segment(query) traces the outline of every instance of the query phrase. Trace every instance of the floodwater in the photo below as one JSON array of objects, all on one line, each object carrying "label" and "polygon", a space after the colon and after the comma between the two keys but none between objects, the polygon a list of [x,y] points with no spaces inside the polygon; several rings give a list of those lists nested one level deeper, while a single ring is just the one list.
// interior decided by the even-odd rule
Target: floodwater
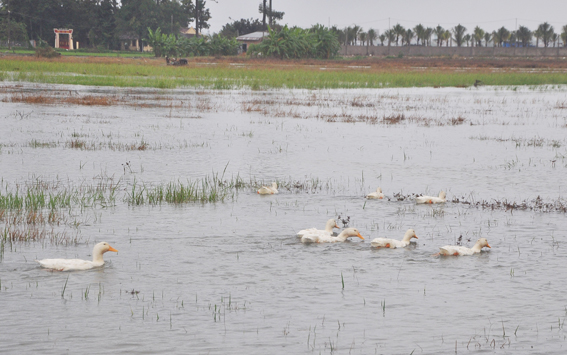
[{"label": "floodwater", "polygon": [[[61,209],[59,223],[15,221],[8,218],[19,213],[8,209],[0,220],[2,244],[0,270],[0,353],[66,353],[317,354],[438,354],[443,353],[564,354],[566,350],[567,282],[567,224],[564,195],[567,165],[567,87],[456,88],[433,89],[229,91],[115,89],[10,83],[4,82],[0,91],[0,167],[3,195],[34,185],[49,193],[115,186],[115,198]],[[147,187],[204,178],[215,174],[227,181],[238,177],[249,183],[222,201],[134,205],[126,198],[134,185]],[[326,219],[340,216],[366,238],[335,244],[302,245],[294,234],[299,229],[324,226]],[[105,254],[105,267],[83,272],[52,272],[41,269],[33,260],[53,257],[90,259],[94,243],[105,240],[120,252]],[[462,235],[462,245],[472,246],[479,237],[487,238],[492,248],[470,257],[434,257],[440,245],[455,244]],[[407,249],[373,250],[369,242],[376,237],[401,238],[407,228],[414,228],[419,239]],[[449,202],[444,205],[414,205],[412,194],[436,194],[445,189]],[[9,240],[6,230],[44,230],[43,238]],[[259,196],[254,190],[277,179],[281,186],[279,195]],[[111,104],[89,106],[71,101],[80,97],[111,98]],[[368,202],[363,196],[381,186],[388,199]],[[32,103],[34,97],[48,98],[50,103]]]}]

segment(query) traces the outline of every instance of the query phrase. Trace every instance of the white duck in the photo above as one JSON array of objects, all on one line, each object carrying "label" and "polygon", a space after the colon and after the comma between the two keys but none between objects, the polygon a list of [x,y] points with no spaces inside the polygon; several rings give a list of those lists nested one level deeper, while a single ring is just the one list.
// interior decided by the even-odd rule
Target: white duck
[{"label": "white duck", "polygon": [[277,187],[278,187],[276,182],[272,182],[272,186],[271,187],[263,186],[258,190],[257,189],[257,193],[262,195],[271,194],[277,194],[278,192]]},{"label": "white duck", "polygon": [[313,234],[324,235],[333,236],[333,229],[336,228],[341,228],[335,223],[337,222],[333,219],[329,219],[326,223],[325,228],[324,230],[320,230],[315,228],[312,228],[301,230],[297,233],[297,236],[300,237],[307,234]]},{"label": "white duck", "polygon": [[363,240],[365,240],[360,233],[356,228],[345,228],[339,235],[335,237],[329,235],[325,236],[316,234],[306,234],[302,236],[301,241],[303,243],[327,243],[344,242],[349,237],[358,237]]},{"label": "white duck", "polygon": [[402,240],[391,239],[387,238],[376,238],[371,241],[371,246],[380,248],[382,247],[395,249],[393,248],[401,248],[405,247],[409,245],[412,238],[418,239],[413,229],[408,229],[405,234]]},{"label": "white duck", "polygon": [[419,204],[428,204],[445,203],[446,201],[446,193],[443,191],[441,191],[438,197],[430,196],[422,196],[416,197],[416,203]]},{"label": "white duck", "polygon": [[475,244],[472,248],[469,248],[461,246],[452,246],[448,245],[446,246],[440,247],[440,252],[436,255],[444,255],[448,256],[449,255],[457,256],[464,255],[472,255],[476,253],[480,253],[481,249],[485,247],[491,248],[488,243],[486,238],[479,238]]},{"label": "white duck", "polygon": [[366,197],[366,198],[371,199],[384,199],[384,193],[383,195],[382,190],[379,186],[376,191],[376,192],[369,193]]},{"label": "white duck", "polygon": [[80,259],[50,259],[36,260],[42,267],[59,271],[84,270],[93,269],[91,268],[99,267],[104,265],[103,254],[109,251],[117,252],[117,250],[113,248],[106,242],[100,242],[94,246],[93,251],[93,261],[84,260]]}]

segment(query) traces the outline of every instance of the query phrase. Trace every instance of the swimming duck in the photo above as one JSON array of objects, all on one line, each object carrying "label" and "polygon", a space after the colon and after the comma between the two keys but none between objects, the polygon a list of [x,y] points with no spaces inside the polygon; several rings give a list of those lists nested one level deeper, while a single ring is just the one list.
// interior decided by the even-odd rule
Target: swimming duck
[{"label": "swimming duck", "polygon": [[117,250],[112,247],[106,242],[100,242],[94,246],[93,251],[93,261],[84,260],[80,259],[50,259],[36,260],[42,267],[59,271],[84,270],[93,269],[91,268],[99,267],[104,265],[103,254],[109,251],[117,252]]},{"label": "swimming duck", "polygon": [[301,237],[301,243],[327,243],[344,242],[349,237],[358,237],[363,240],[365,240],[360,233],[356,228],[345,228],[339,235],[335,237],[329,235],[325,236],[326,235],[310,234],[306,234]]},{"label": "swimming duck", "polygon": [[376,192],[369,193],[366,197],[366,198],[371,199],[384,199],[384,193],[383,195],[382,190],[379,186],[376,191]]},{"label": "swimming duck", "polygon": [[401,248],[405,247],[409,245],[412,238],[418,239],[413,229],[408,229],[405,234],[402,240],[391,239],[387,238],[376,238],[371,241],[371,246],[381,248],[381,247],[390,248]]},{"label": "swimming duck", "polygon": [[262,195],[269,194],[277,194],[278,192],[277,188],[277,184],[276,182],[272,182],[272,186],[271,187],[263,186],[258,190],[257,189],[257,193]]},{"label": "swimming duck", "polygon": [[312,234],[327,235],[332,236],[333,234],[333,229],[336,228],[341,228],[335,223],[337,222],[333,219],[329,219],[326,223],[325,228],[324,230],[320,230],[315,228],[312,228],[301,230],[297,233],[297,237],[301,237],[306,234]]},{"label": "swimming duck", "polygon": [[451,255],[455,256],[466,255],[472,255],[476,253],[480,253],[481,249],[485,247],[491,248],[488,243],[486,238],[479,238],[475,244],[472,248],[469,248],[461,246],[452,246],[448,245],[446,246],[440,247],[440,251],[437,255],[444,255],[446,256]]},{"label": "swimming duck", "polygon": [[438,197],[430,196],[422,196],[416,197],[416,203],[419,204],[428,204],[445,203],[446,201],[446,193],[443,191],[441,191]]}]

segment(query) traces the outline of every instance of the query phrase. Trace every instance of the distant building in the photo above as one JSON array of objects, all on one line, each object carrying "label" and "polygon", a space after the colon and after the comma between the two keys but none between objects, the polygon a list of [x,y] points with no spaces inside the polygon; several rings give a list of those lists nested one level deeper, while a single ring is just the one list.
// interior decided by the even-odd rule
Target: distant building
[{"label": "distant building", "polygon": [[187,38],[192,38],[196,36],[196,32],[195,28],[192,27],[188,28],[182,28],[184,27],[180,28],[180,35],[181,35]]},{"label": "distant building", "polygon": [[[73,50],[74,49],[72,33],[73,33],[73,29],[55,29],[54,27],[55,39],[55,48],[69,49]],[[63,37],[60,36],[63,35]]]},{"label": "distant building", "polygon": [[264,38],[268,36],[270,32],[264,31],[265,32],[259,31],[243,35],[236,37],[237,42],[241,43],[242,52],[246,52],[248,50],[248,46],[251,44],[258,44],[262,42]]},{"label": "distant building", "polygon": [[[140,44],[138,38],[133,34],[129,33],[125,33],[120,35],[119,36],[121,50],[132,51],[140,51]],[[147,45],[143,46],[143,52],[149,52],[153,51],[153,48]]]}]

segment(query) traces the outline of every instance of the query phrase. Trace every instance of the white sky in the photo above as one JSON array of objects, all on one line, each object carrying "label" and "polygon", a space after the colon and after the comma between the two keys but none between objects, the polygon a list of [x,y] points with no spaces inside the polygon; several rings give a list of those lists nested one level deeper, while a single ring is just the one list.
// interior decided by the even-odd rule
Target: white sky
[{"label": "white sky", "polygon": [[[305,28],[317,23],[344,28],[355,24],[363,27],[364,32],[373,27],[381,33],[388,28],[388,17],[392,26],[398,23],[407,28],[421,23],[427,27],[435,27],[438,23],[446,29],[461,23],[470,32],[477,25],[486,30],[491,31],[504,26],[510,30],[515,30],[516,24],[525,26],[533,30],[541,23],[546,21],[553,25],[556,32],[561,32],[561,27],[567,24],[567,0],[402,0],[272,0],[273,9],[286,12],[282,24],[295,25]],[[224,24],[243,18],[260,18],[258,7],[262,0],[207,0],[206,4],[212,13],[210,33],[219,32]]]}]

